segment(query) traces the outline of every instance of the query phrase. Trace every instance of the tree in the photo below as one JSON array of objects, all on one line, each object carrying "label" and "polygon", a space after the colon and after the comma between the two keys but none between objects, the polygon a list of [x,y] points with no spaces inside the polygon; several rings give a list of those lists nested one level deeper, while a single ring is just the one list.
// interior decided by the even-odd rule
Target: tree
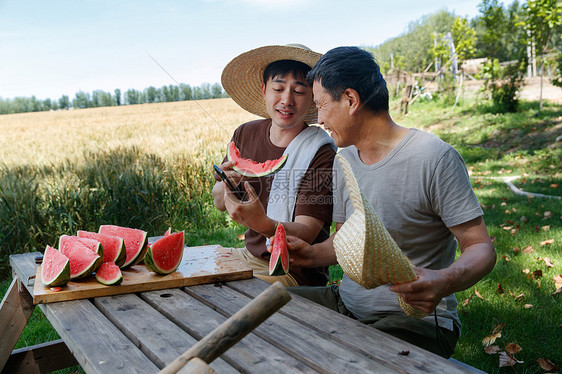
[{"label": "tree", "polygon": [[190,85],[182,83],[181,85],[180,83],[181,99],[184,100],[192,100],[192,89]]},{"label": "tree", "polygon": [[82,91],[79,91],[79,92],[75,94],[75,97],[72,102],[74,108],[77,109],[81,109],[90,107],[90,94]]},{"label": "tree", "polygon": [[117,88],[117,89],[114,90],[115,100],[115,105],[119,106],[120,104],[121,106],[121,90]]},{"label": "tree", "polygon": [[134,89],[128,89],[125,94],[125,104],[131,105],[143,103],[143,97],[142,93]]},{"label": "tree", "polygon": [[528,32],[529,37],[535,45],[540,54],[540,88],[539,113],[543,106],[542,93],[543,89],[544,61],[544,54],[548,51],[554,28],[562,24],[562,5],[558,4],[558,0],[529,0],[523,5],[526,15],[523,25]]},{"label": "tree", "polygon": [[211,97],[214,98],[219,98],[223,97],[223,89],[221,85],[217,83],[216,83],[211,86]]},{"label": "tree", "polygon": [[476,40],[477,42],[476,32],[473,28],[469,26],[469,21],[465,18],[457,17],[453,25],[452,30],[452,34],[456,50],[456,52],[460,65],[464,61],[474,56],[476,52]]},{"label": "tree", "polygon": [[479,6],[479,11],[483,14],[479,20],[480,24],[484,27],[484,31],[482,37],[487,56],[491,60],[497,57],[497,53],[504,35],[507,21],[503,6],[498,4],[498,0],[482,0],[482,2]]},{"label": "tree", "polygon": [[70,105],[70,101],[68,96],[67,95],[63,95],[59,98],[58,102],[59,108],[62,109],[69,109]]}]

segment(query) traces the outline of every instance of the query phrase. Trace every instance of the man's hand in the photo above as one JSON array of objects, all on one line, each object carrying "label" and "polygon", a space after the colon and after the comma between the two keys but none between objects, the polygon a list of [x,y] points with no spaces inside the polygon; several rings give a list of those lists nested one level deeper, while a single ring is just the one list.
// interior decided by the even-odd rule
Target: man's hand
[{"label": "man's hand", "polygon": [[442,299],[450,294],[448,290],[448,282],[443,271],[439,270],[433,270],[417,267],[413,267],[418,279],[411,282],[391,286],[390,291],[396,292],[401,294],[405,302],[418,309],[423,311],[428,314],[432,313]]},{"label": "man's hand", "polygon": [[[319,267],[333,265],[337,263],[337,261],[333,247],[333,235],[324,242],[312,245],[297,237],[287,235],[286,239],[289,252],[290,260],[290,265],[296,267]],[[268,252],[271,252],[274,241],[274,238],[270,238],[270,244],[267,248]]]},{"label": "man's hand", "polygon": [[[218,178],[217,181],[212,190],[212,193],[215,207],[221,211],[226,211],[225,203],[224,199],[225,191],[229,189],[225,182],[220,181],[220,177],[215,173],[215,178]],[[231,182],[236,186],[243,180],[243,176],[232,170],[232,167],[237,163],[234,161],[228,161],[220,165],[221,170],[223,170]]]},{"label": "man's hand", "polygon": [[406,302],[427,313],[431,313],[438,304],[442,298],[457,292],[467,289],[475,284],[493,269],[496,259],[496,252],[488,234],[483,218],[479,217],[465,223],[449,228],[458,241],[461,254],[457,260],[447,268],[436,270],[415,267],[414,270],[419,278],[412,282],[391,286],[390,290],[401,294]]},{"label": "man's hand", "polygon": [[268,217],[267,216],[264,208],[255,191],[248,182],[244,182],[244,187],[248,195],[248,201],[240,201],[226,185],[223,187],[224,191],[223,199],[225,207],[232,219],[238,223],[259,233],[269,236],[274,233],[275,226],[275,222]]}]

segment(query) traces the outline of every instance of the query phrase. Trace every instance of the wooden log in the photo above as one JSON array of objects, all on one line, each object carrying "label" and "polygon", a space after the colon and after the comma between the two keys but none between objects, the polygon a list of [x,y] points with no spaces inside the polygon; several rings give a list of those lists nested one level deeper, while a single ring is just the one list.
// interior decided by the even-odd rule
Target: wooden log
[{"label": "wooden log", "polygon": [[[31,296],[25,287],[18,287],[19,279],[16,275],[12,282],[0,305],[0,369],[4,367],[9,358],[35,307]],[[21,288],[21,293],[18,289]]]},{"label": "wooden log", "polygon": [[13,351],[1,374],[13,373],[49,373],[58,370],[64,369],[78,364],[76,360],[62,339],[18,349]]},{"label": "wooden log", "polygon": [[224,323],[218,327],[166,367],[159,372],[163,374],[177,373],[191,358],[198,357],[207,363],[211,362],[255,328],[289,301],[291,297],[284,287],[278,282],[276,282],[232,316]]},{"label": "wooden log", "polygon": [[216,372],[205,362],[197,357],[194,357],[182,368],[178,372],[178,374],[215,374]]}]

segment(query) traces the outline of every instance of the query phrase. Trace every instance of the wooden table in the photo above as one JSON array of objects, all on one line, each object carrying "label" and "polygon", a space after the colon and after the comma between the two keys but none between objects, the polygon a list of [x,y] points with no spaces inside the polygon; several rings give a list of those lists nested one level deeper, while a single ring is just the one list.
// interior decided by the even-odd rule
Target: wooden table
[{"label": "wooden table", "polygon": [[[48,354],[31,354],[35,361],[23,358],[20,351],[18,359],[10,358],[5,369],[20,370],[23,366],[40,368],[35,372],[44,372],[47,364],[40,359],[57,354],[62,363],[66,348],[87,373],[155,373],[168,364],[267,288],[268,284],[256,278],[246,280],[95,298],[38,305],[64,342],[53,343]],[[447,360],[295,295],[291,294],[293,299],[210,365],[218,373],[252,372],[261,373],[443,373],[466,373],[475,371],[451,360]],[[26,280],[36,272],[34,258],[38,253],[9,256],[15,279],[21,282],[19,313],[28,317],[34,306],[28,303],[34,285]],[[1,331],[4,350],[9,332]]]}]

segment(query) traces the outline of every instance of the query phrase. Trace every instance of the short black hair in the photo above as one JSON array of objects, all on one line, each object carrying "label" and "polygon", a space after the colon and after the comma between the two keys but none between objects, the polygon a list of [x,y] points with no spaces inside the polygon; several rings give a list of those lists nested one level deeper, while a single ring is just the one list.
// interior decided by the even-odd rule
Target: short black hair
[{"label": "short black hair", "polygon": [[290,73],[297,79],[302,79],[302,81],[308,83],[306,79],[308,73],[312,68],[306,64],[299,61],[293,60],[279,60],[271,63],[267,66],[263,74],[263,81],[266,85],[270,77],[271,78],[279,77],[283,78]]},{"label": "short black hair", "polygon": [[307,80],[311,83],[315,81],[319,81],[322,87],[329,93],[333,100],[338,101],[345,90],[349,88],[354,89],[359,95],[363,107],[375,113],[384,112],[388,112],[389,108],[389,95],[386,83],[372,54],[358,47],[337,47],[325,53],[307,75]]}]

